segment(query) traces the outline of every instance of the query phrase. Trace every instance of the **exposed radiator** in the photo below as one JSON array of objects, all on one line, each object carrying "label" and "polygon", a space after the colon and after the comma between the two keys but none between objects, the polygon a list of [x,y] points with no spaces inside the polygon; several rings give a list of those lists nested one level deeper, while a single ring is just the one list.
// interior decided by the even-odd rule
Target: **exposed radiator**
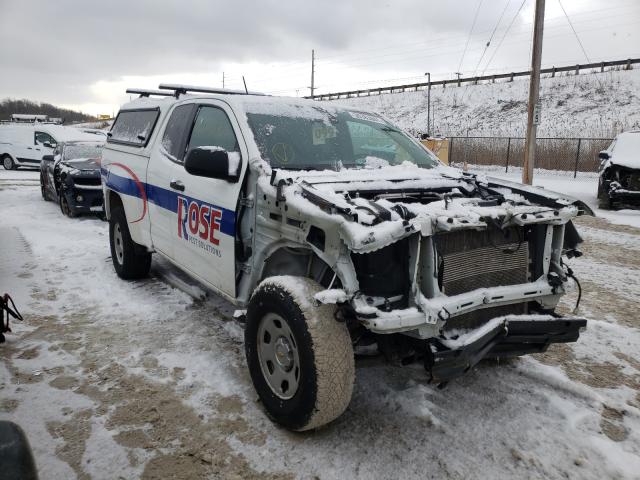
[{"label": "exposed radiator", "polygon": [[481,288],[511,285],[529,282],[529,247],[523,232],[514,228],[504,232],[498,229],[492,229],[485,231],[465,231],[439,235],[436,240],[441,259],[440,270],[440,280],[443,293],[450,296],[456,295]]}]

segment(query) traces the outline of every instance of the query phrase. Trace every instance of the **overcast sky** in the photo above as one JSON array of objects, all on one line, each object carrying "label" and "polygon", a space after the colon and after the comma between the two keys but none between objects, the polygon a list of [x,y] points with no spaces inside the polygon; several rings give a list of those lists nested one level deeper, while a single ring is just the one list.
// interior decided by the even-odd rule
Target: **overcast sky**
[{"label": "overcast sky", "polygon": [[[248,1],[182,0],[178,1],[138,0],[0,0],[0,96],[44,101],[81,110],[91,114],[110,113],[128,98],[123,91],[128,87],[155,87],[162,81],[221,86],[224,71],[228,88],[241,88],[243,74],[250,89],[285,95],[309,95],[311,49],[316,49],[316,93],[380,86],[422,80],[425,72],[430,71],[433,79],[452,78],[457,70],[467,75],[529,69],[534,0],[501,0],[386,0],[330,0],[314,1],[276,0]],[[640,1],[636,0],[547,0],[543,60],[545,66],[582,63],[640,56]],[[558,2],[561,1],[577,33],[576,38]]]}]

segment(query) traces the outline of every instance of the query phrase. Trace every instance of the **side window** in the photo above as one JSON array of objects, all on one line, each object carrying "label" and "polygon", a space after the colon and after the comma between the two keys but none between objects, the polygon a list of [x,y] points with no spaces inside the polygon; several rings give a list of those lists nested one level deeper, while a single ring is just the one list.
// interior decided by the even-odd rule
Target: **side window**
[{"label": "side window", "polygon": [[225,112],[219,108],[206,106],[202,106],[198,111],[189,142],[188,150],[202,146],[220,147],[229,152],[238,152],[239,148],[237,140],[231,124]]},{"label": "side window", "polygon": [[34,144],[37,145],[43,146],[46,142],[54,148],[57,146],[57,142],[48,133],[36,131],[34,135]]},{"label": "side window", "polygon": [[108,135],[107,143],[118,143],[142,147],[146,145],[152,133],[160,111],[156,107],[155,109],[133,110],[122,110],[119,112],[112,128]]},{"label": "side window", "polygon": [[176,107],[173,111],[167,123],[161,143],[162,152],[172,160],[181,164],[184,160],[185,149],[194,109],[196,108],[196,104],[188,104]]}]

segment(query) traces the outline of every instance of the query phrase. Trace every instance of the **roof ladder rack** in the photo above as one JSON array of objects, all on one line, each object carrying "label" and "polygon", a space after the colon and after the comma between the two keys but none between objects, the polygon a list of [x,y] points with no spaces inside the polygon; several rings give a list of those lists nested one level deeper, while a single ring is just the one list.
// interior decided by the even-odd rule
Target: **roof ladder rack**
[{"label": "roof ladder rack", "polygon": [[225,94],[230,95],[265,95],[264,93],[256,92],[246,92],[242,90],[235,90],[219,88],[213,88],[207,87],[176,84],[160,84],[158,88],[165,90],[172,90],[177,99],[181,94],[185,94],[189,92],[199,93]]},{"label": "roof ladder rack", "polygon": [[126,90],[126,93],[131,94],[137,94],[141,97],[149,97],[150,95],[161,96],[174,96],[174,92],[170,91],[157,90],[151,89],[145,89],[131,88]]}]

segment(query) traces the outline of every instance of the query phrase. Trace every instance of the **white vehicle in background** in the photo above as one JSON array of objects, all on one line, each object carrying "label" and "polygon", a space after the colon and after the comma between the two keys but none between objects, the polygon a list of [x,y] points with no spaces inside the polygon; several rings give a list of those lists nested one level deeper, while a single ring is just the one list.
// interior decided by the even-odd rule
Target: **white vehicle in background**
[{"label": "white vehicle in background", "polygon": [[70,141],[95,141],[97,135],[83,132],[75,128],[45,123],[9,123],[0,125],[0,160],[7,171],[20,167],[28,167],[39,168],[43,156],[52,154],[59,143]]},{"label": "white vehicle in background", "polygon": [[561,316],[555,309],[574,275],[564,260],[581,255],[577,248],[581,240],[571,220],[581,214],[593,214],[587,205],[567,196],[523,185],[469,174],[442,165],[435,155],[377,114],[314,101],[176,85],[160,85],[164,91],[127,90],[142,97],[122,106],[104,146],[101,171],[113,266],[120,277],[131,281],[148,274],[154,251],[246,312],[245,351],[252,382],[269,417],[291,430],[307,430],[326,424],[341,414],[349,405],[354,381],[355,354],[376,354],[398,364],[422,363],[433,381],[442,384],[467,372],[483,358],[501,358],[545,351],[550,344],[576,341],[587,320]]}]

